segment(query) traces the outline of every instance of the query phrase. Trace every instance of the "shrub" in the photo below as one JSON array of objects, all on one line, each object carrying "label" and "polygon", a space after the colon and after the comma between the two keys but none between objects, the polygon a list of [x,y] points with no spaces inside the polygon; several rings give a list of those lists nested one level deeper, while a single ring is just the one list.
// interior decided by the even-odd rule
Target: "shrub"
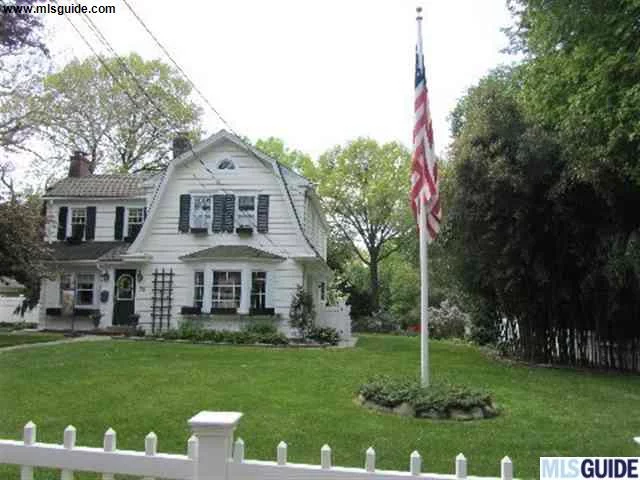
[{"label": "shrub", "polygon": [[265,321],[258,321],[247,324],[244,328],[244,331],[256,334],[263,335],[270,335],[278,333],[277,327],[273,323]]},{"label": "shrub", "polygon": [[310,328],[312,327],[315,314],[312,295],[304,290],[302,286],[298,285],[296,292],[292,300],[289,313],[291,327],[295,329],[299,332],[301,338],[305,339],[308,334]]},{"label": "shrub", "polygon": [[206,330],[201,327],[198,322],[183,322],[178,329],[169,330],[156,336],[169,340],[188,340],[196,342],[208,342],[238,344],[259,344],[286,345],[289,341],[286,336],[279,332],[263,333],[257,333],[246,331]]},{"label": "shrub", "polygon": [[310,329],[308,334],[308,338],[315,341],[319,343],[334,345],[338,344],[340,340],[340,335],[336,329],[331,327],[315,327],[315,326]]},{"label": "shrub", "polygon": [[444,300],[439,307],[433,307],[429,308],[429,318],[430,336],[435,339],[458,338],[464,338],[465,336],[467,325],[469,325],[469,316],[448,300]]},{"label": "shrub", "polygon": [[372,316],[355,318],[352,321],[352,330],[356,332],[390,333],[399,329],[401,323],[389,312],[385,311],[381,311],[370,315]]},{"label": "shrub", "polygon": [[469,411],[477,407],[483,409],[483,416],[494,416],[497,412],[493,404],[490,394],[485,391],[464,386],[439,383],[425,387],[421,386],[419,380],[411,378],[393,378],[385,376],[376,376],[361,386],[358,393],[366,400],[385,407],[393,408],[405,402],[409,403],[415,410],[416,416],[421,417],[426,416],[440,418],[445,418],[450,415],[452,410],[460,410]]}]

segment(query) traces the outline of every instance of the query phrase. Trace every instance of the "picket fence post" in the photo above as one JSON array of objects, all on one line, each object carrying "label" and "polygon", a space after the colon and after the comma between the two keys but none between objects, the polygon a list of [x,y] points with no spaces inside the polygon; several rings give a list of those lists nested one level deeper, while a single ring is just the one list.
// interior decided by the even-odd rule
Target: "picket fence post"
[{"label": "picket fence post", "polygon": [[197,450],[194,463],[194,480],[229,480],[229,462],[232,456],[233,434],[242,414],[238,412],[216,412],[202,411],[190,419],[188,422],[193,434],[197,439]]}]

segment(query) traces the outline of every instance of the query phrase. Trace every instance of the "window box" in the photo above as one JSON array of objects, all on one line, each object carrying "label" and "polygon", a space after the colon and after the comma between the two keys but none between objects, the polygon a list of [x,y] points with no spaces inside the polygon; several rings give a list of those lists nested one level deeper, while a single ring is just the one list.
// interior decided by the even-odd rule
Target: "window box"
[{"label": "window box", "polygon": [[208,232],[208,228],[200,227],[196,228],[192,227],[191,229],[190,227],[190,233],[197,234],[207,234]]},{"label": "window box", "polygon": [[249,314],[252,316],[259,315],[274,316],[275,314],[275,309],[273,308],[264,308],[260,309],[256,308],[251,308]]},{"label": "window box", "polygon": [[181,309],[181,314],[184,315],[199,315],[203,312],[201,312],[201,307],[191,306],[182,306]]},{"label": "window box", "polygon": [[88,309],[74,308],[73,312],[74,316],[83,317],[88,317],[92,315],[99,314],[101,310],[95,309]]},{"label": "window box", "polygon": [[237,312],[237,308],[214,308],[211,308],[210,314],[236,314]]},{"label": "window box", "polygon": [[61,316],[62,314],[62,309],[60,308],[46,308],[46,310],[45,312],[47,316]]},{"label": "window box", "polygon": [[251,235],[253,231],[253,227],[246,225],[242,225],[236,228],[236,233],[240,235]]}]

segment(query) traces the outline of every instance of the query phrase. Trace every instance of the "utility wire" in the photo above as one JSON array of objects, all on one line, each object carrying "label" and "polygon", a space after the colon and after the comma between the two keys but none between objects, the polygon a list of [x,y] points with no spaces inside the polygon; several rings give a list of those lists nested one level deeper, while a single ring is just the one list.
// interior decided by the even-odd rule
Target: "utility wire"
[{"label": "utility wire", "polygon": [[209,107],[220,120],[229,130],[232,133],[238,137],[241,138],[234,130],[221,114],[212,104],[181,67],[174,59],[168,51],[133,8],[127,0],[123,0],[124,3],[129,10],[162,51],[187,81],[193,89]]},{"label": "utility wire", "polygon": [[[158,38],[151,30],[133,8],[127,0],[123,0],[126,6],[135,18],[163,52],[194,90],[203,100],[229,130],[233,134],[240,139],[241,142],[251,149],[255,148],[249,144],[235,131],[186,73],[168,51]],[[289,186],[282,172],[282,166],[280,162],[276,160],[275,162],[278,168],[278,172],[281,177],[289,200],[294,211],[295,217],[301,232],[306,241],[317,256],[322,257],[313,243],[311,242],[306,233],[292,198]]]},{"label": "utility wire", "polygon": [[[123,59],[117,53],[105,36],[87,14],[83,14],[82,18],[85,23],[114,56],[123,69],[132,79],[138,88],[148,100],[151,105],[164,117],[171,118],[155,101],[148,93],[144,87]],[[116,83],[122,88],[124,92],[134,105],[152,125],[156,125],[153,120],[149,117],[130,94],[125,85],[122,84],[115,73],[110,69],[107,63],[97,52],[85,37],[66,15],[68,21],[99,60]],[[189,149],[200,164],[211,176],[215,181],[218,186],[221,182],[193,148],[189,142]],[[290,252],[287,249],[275,244],[268,234],[263,233],[264,238],[275,248],[289,256]],[[154,194],[151,203],[155,201],[159,192],[159,187]],[[257,229],[257,224],[253,219],[249,219],[253,227]],[[231,194],[223,188],[219,190],[225,194]],[[198,180],[202,187],[206,188],[205,184]],[[258,240],[260,246],[264,248],[264,245]]]}]

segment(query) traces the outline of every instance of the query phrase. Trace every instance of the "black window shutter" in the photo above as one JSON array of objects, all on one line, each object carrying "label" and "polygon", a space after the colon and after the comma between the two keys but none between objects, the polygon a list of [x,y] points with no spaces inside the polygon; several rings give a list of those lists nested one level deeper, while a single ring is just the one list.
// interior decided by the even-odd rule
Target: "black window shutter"
[{"label": "black window shutter", "polygon": [[224,222],[223,230],[229,233],[233,233],[234,229],[235,202],[235,195],[231,194],[226,194],[224,197],[224,215],[223,224]]},{"label": "black window shutter", "polygon": [[223,231],[223,219],[224,215],[225,195],[213,195],[213,213],[212,228],[212,232],[219,233]]},{"label": "black window shutter", "polygon": [[124,233],[124,221],[125,207],[121,206],[117,206],[116,211],[114,227],[114,240],[123,240]]},{"label": "black window shutter", "polygon": [[190,212],[191,196],[188,194],[181,194],[179,201],[179,223],[178,228],[180,232],[187,233],[189,232],[190,222]]},{"label": "black window shutter", "polygon": [[67,223],[68,207],[64,206],[59,208],[58,223],[57,240],[64,240],[66,237],[66,229]]},{"label": "black window shutter", "polygon": [[260,233],[268,233],[269,205],[269,195],[264,195],[260,194],[262,195],[258,195],[257,216],[257,231]]},{"label": "black window shutter", "polygon": [[96,218],[96,206],[90,206],[86,208],[86,223],[85,236],[85,240],[89,241],[90,240],[94,240],[95,236]]},{"label": "black window shutter", "polygon": [[143,210],[143,220],[146,220],[147,216],[147,207],[145,206]]}]

